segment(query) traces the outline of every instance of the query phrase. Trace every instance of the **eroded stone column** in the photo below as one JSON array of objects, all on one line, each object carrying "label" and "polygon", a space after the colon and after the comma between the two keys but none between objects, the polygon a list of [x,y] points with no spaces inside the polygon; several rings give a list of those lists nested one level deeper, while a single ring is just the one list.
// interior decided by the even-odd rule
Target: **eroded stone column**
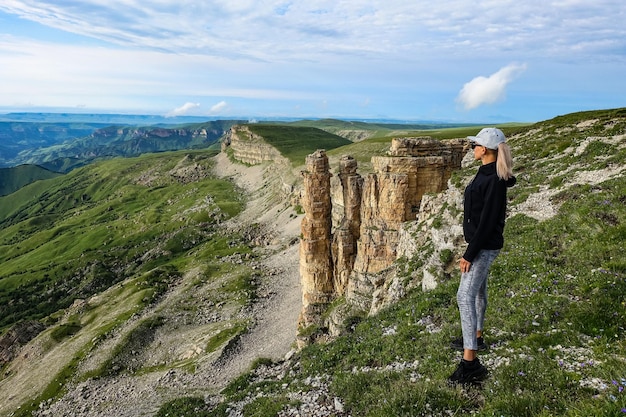
[{"label": "eroded stone column", "polygon": [[345,292],[349,277],[352,272],[357,252],[357,244],[360,234],[361,212],[361,203],[363,183],[363,179],[357,172],[357,162],[352,156],[343,156],[339,165],[339,176],[343,194],[343,207],[344,211],[342,219],[335,231],[333,237],[332,251],[335,270],[334,273],[334,284],[335,290],[338,296],[342,296]]},{"label": "eroded stone column", "polygon": [[452,170],[458,168],[463,154],[462,142],[456,141],[444,142],[427,137],[416,138],[393,138],[388,156],[375,156],[371,159],[374,172],[365,179],[362,196],[360,237],[357,244],[357,252],[352,274],[347,284],[346,295],[349,302],[367,311],[378,290],[383,289],[385,278],[384,271],[392,266],[397,257],[398,233],[402,223],[416,220],[422,197],[426,193],[440,192],[445,189]]},{"label": "eroded stone column", "polygon": [[333,299],[335,294],[333,280],[333,266],[331,250],[331,229],[332,225],[331,212],[330,181],[329,162],[326,154],[322,149],[306,157],[306,171],[302,171],[304,190],[302,203],[305,214],[301,225],[300,260],[300,272],[303,297],[303,305],[298,326],[300,330],[313,325],[321,325],[321,315]]}]

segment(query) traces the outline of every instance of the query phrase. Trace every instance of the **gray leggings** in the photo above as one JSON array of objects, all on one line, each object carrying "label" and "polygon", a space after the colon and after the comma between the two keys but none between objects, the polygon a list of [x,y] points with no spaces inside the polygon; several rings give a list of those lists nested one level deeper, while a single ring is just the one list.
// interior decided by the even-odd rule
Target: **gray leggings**
[{"label": "gray leggings", "polygon": [[487,304],[487,279],[490,267],[501,250],[481,250],[471,264],[469,272],[462,273],[459,287],[457,293],[457,303],[459,308],[460,314],[463,337],[463,344],[465,349],[477,350],[477,341],[476,334],[477,330],[483,330],[484,321]]}]

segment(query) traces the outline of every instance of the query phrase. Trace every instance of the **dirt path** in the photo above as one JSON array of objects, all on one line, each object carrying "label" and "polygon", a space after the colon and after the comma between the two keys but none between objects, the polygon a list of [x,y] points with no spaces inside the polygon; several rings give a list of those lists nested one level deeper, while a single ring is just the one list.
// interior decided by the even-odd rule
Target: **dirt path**
[{"label": "dirt path", "polygon": [[206,381],[215,387],[222,387],[242,373],[247,371],[257,358],[282,359],[294,348],[298,317],[302,306],[299,270],[299,248],[297,236],[299,235],[301,219],[294,216],[292,212],[281,205],[275,206],[268,202],[263,193],[255,195],[264,182],[264,166],[249,167],[231,163],[223,152],[216,157],[215,174],[221,177],[229,177],[252,197],[243,213],[234,220],[238,223],[262,223],[270,244],[263,250],[267,255],[261,256],[262,269],[267,272],[258,289],[259,298],[252,308],[252,314],[255,322],[250,331],[243,336],[232,351],[206,369]]},{"label": "dirt path", "polygon": [[206,371],[207,379],[214,388],[221,388],[239,375],[247,371],[257,358],[269,358],[273,360],[283,359],[294,347],[297,320],[301,309],[301,296],[297,266],[293,264],[293,258],[297,259],[297,244],[271,257],[268,261],[273,268],[277,268],[281,271],[272,277],[271,283],[262,285],[261,292],[267,292],[267,296],[253,305],[255,324],[248,333],[241,338],[232,351],[212,364]]}]

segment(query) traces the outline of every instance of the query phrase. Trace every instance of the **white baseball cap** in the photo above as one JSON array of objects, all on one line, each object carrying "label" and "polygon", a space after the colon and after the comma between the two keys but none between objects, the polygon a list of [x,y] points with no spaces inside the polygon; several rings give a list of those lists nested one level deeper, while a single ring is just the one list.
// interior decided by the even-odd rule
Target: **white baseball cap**
[{"label": "white baseball cap", "polygon": [[467,139],[476,143],[481,146],[494,150],[498,150],[498,145],[506,141],[506,137],[502,131],[496,128],[484,128],[475,136],[468,136]]}]

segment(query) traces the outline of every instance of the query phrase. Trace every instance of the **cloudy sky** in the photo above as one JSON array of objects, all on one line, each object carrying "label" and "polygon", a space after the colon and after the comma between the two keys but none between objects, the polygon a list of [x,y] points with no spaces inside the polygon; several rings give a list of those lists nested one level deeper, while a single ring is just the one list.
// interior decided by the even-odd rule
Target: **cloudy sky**
[{"label": "cloudy sky", "polygon": [[295,117],[378,118],[477,122],[538,121],[574,111],[626,107],[626,3],[622,0],[441,0],[195,0],[0,0],[0,114],[12,111],[62,111],[234,117]]}]

